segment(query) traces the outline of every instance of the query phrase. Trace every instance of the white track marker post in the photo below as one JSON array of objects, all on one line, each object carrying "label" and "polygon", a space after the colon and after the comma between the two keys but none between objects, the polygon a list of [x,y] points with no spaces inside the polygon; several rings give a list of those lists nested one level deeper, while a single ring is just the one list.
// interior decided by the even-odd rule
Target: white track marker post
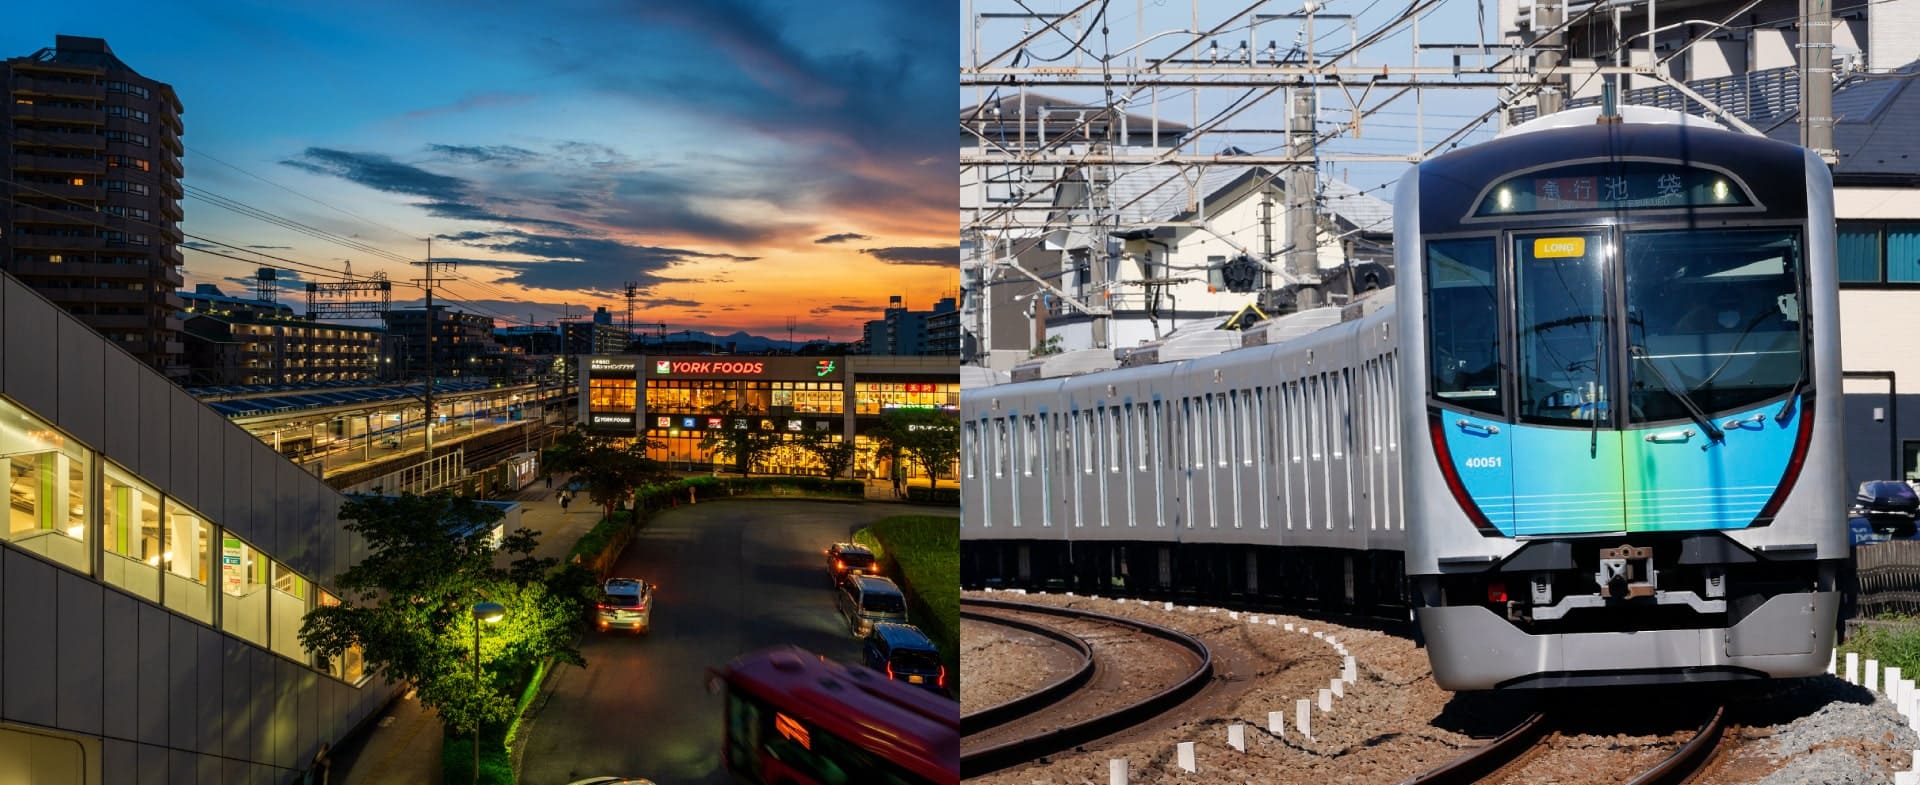
[{"label": "white track marker post", "polygon": [[1244,753],[1246,749],[1245,734],[1245,728],[1244,724],[1235,723],[1228,726],[1227,732],[1228,745],[1235,750]]},{"label": "white track marker post", "polygon": [[1889,666],[1884,669],[1885,695],[1897,707],[1901,697],[1900,686],[1901,668]]},{"label": "white track marker post", "polygon": [[1900,772],[1895,772],[1893,780],[1894,785],[1915,785],[1916,782],[1915,773],[1910,771],[1904,771]]},{"label": "white track marker post", "polygon": [[1195,747],[1195,742],[1180,742],[1177,746],[1177,762],[1179,767],[1190,774],[1196,772]]},{"label": "white track marker post", "polygon": [[1830,657],[1827,672],[1830,675],[1837,675],[1836,663],[1837,653],[1837,648],[1830,651]]},{"label": "white track marker post", "polygon": [[1129,785],[1128,778],[1128,760],[1123,758],[1110,759],[1109,766],[1109,785]]},{"label": "white track marker post", "polygon": [[1345,682],[1339,678],[1329,680],[1330,690],[1335,698],[1344,698],[1344,686]]},{"label": "white track marker post", "polygon": [[1283,712],[1279,711],[1269,711],[1267,715],[1268,722],[1267,727],[1270,734],[1278,738],[1284,736],[1284,727]]},{"label": "white track marker post", "polygon": [[1857,652],[1847,652],[1845,658],[1844,678],[1846,682],[1850,684],[1858,684],[1860,680],[1859,677],[1859,660]]},{"label": "white track marker post", "polygon": [[1867,659],[1866,662],[1864,686],[1871,693],[1877,693],[1879,690],[1879,663],[1877,659]]},{"label": "white track marker post", "polygon": [[1348,654],[1344,659],[1342,673],[1342,677],[1347,683],[1351,684],[1357,682],[1357,666],[1355,658]]},{"label": "white track marker post", "polygon": [[1285,623],[1284,626],[1284,631],[1291,632],[1295,630],[1295,627],[1293,623]]},{"label": "white track marker post", "polygon": [[1318,707],[1322,713],[1330,713],[1332,708],[1332,694],[1330,689],[1320,689],[1318,692]]},{"label": "white track marker post", "polygon": [[1250,614],[1248,618],[1249,625],[1250,624],[1256,625],[1260,623],[1257,615]]},{"label": "white track marker post", "polygon": [[1267,626],[1273,626],[1277,624],[1276,619],[1269,617],[1266,621]]},{"label": "white track marker post", "polygon": [[1299,699],[1296,704],[1296,712],[1295,725],[1302,736],[1309,740],[1312,740],[1311,723],[1311,701],[1306,699]]},{"label": "white track marker post", "polygon": [[1175,608],[1172,602],[1169,601],[1164,603],[1163,610],[1167,611],[1171,611]]}]

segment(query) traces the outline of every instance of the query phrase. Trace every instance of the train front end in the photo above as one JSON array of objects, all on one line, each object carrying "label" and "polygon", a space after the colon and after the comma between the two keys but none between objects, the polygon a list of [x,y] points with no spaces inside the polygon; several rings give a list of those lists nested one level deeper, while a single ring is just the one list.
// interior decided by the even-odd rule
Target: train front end
[{"label": "train front end", "polygon": [[1628,106],[1621,123],[1578,109],[1518,127],[1489,142],[1428,161],[1401,179],[1396,201],[1403,454],[1408,569],[1416,615],[1441,687],[1464,690],[1715,681],[1811,675],[1827,667],[1840,597],[1836,582],[1847,559],[1831,184],[1826,166],[1801,147],[1736,133],[1673,113]]}]

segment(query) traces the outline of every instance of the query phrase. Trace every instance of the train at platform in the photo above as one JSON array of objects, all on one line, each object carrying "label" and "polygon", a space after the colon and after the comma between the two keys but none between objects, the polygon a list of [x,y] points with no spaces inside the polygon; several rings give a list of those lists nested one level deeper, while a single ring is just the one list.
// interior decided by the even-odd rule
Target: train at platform
[{"label": "train at platform", "polygon": [[1628,106],[1610,115],[1589,107],[1546,116],[1408,169],[1394,192],[1395,285],[1339,306],[1298,311],[1245,330],[1237,347],[1095,372],[972,388],[962,391],[962,584],[1022,586],[1413,617],[1440,687],[1463,691],[1748,680],[1813,675],[1828,667],[1848,560],[1832,185],[1827,165],[1805,149],[1665,110]]}]

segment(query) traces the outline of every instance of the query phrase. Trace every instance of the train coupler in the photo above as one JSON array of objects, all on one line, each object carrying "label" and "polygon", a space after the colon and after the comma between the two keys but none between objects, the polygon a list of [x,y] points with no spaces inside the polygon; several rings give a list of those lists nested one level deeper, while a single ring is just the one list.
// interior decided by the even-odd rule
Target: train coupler
[{"label": "train coupler", "polygon": [[1599,571],[1595,574],[1600,596],[1612,599],[1631,599],[1654,596],[1656,591],[1655,583],[1657,576],[1653,563],[1653,549],[1649,546],[1622,545],[1614,548],[1602,548],[1599,552]]}]

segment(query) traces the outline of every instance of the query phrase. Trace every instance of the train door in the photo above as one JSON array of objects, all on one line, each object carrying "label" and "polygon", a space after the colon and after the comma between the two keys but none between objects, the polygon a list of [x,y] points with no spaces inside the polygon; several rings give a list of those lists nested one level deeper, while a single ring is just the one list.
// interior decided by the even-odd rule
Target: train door
[{"label": "train door", "polygon": [[1516,307],[1516,400],[1518,415],[1511,443],[1511,475],[1515,533],[1522,536],[1624,531],[1622,436],[1614,424],[1619,413],[1610,384],[1615,377],[1616,338],[1611,318],[1616,257],[1609,233],[1595,230],[1511,234]]}]

